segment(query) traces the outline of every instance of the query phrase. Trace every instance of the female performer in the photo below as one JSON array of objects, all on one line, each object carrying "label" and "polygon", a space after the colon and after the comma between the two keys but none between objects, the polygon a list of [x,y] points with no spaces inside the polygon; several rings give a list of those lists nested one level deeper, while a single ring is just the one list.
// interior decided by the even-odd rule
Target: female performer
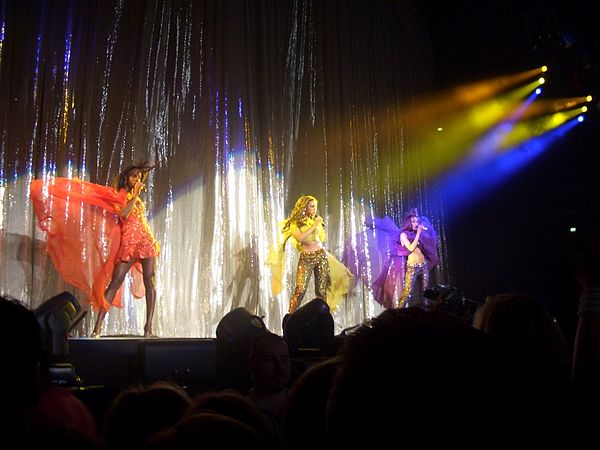
[{"label": "female performer", "polygon": [[[426,252],[420,242],[423,231],[428,231],[428,228],[421,224],[416,211],[412,211],[405,217],[400,235],[400,239],[401,255],[406,256],[406,271],[402,293],[398,302],[398,307],[406,307],[410,296],[418,297],[411,303],[416,304],[420,304],[422,300],[421,296],[428,286],[429,282],[429,272],[431,268]],[[419,285],[414,284],[419,280]],[[414,291],[420,288],[420,292]]]},{"label": "female performer", "polygon": [[[401,228],[381,273],[373,283],[373,292],[375,300],[386,308],[406,307],[411,298],[411,305],[423,304],[422,294],[429,284],[429,272],[438,264],[437,249],[437,235],[428,219],[418,215],[416,209],[412,209],[405,217]],[[418,294],[415,288],[420,288]],[[418,286],[415,281],[419,281]]]},{"label": "female performer", "polygon": [[272,259],[273,273],[273,293],[277,294],[282,288],[283,250],[288,239],[292,237],[292,242],[300,253],[296,274],[296,286],[290,301],[288,313],[292,313],[298,309],[306,292],[311,275],[315,275],[315,295],[327,302],[331,311],[335,310],[349,289],[352,276],[346,267],[325,250],[323,244],[326,238],[322,217],[318,215],[317,210],[318,202],[316,198],[307,194],[298,199],[289,217],[283,221],[282,229],[283,243],[279,248],[277,257]]},{"label": "female performer", "polygon": [[155,286],[155,262],[159,252],[159,246],[150,228],[145,215],[145,205],[139,197],[141,191],[145,189],[145,181],[148,173],[153,167],[144,164],[129,166],[118,175],[115,190],[126,197],[127,201],[123,207],[117,206],[117,210],[121,224],[121,240],[110,282],[104,293],[104,300],[100,306],[92,337],[99,337],[103,320],[110,305],[131,266],[137,261],[141,263],[146,302],[146,322],[144,328],[144,337],[154,337],[152,330],[152,321],[154,313],[156,293]]},{"label": "female performer", "polygon": [[330,271],[327,254],[322,245],[326,238],[322,218],[317,213],[317,201],[315,197],[307,195],[298,199],[290,216],[286,219],[283,229],[283,233],[290,232],[296,247],[300,252],[296,277],[296,287],[289,304],[289,313],[293,313],[299,306],[307,289],[311,274],[315,273],[315,295],[327,302],[327,289],[330,283]]},{"label": "female performer", "polygon": [[[41,229],[47,232],[46,250],[54,265],[65,281],[89,294],[89,302],[99,312],[92,336],[99,338],[103,320],[110,306],[122,307],[120,289],[126,274],[134,266],[132,294],[139,299],[145,294],[147,310],[143,336],[153,336],[152,326],[156,297],[154,282],[155,261],[159,250],[158,244],[151,231],[145,216],[145,207],[139,196],[145,185],[147,174],[153,167],[146,163],[126,167],[115,180],[114,188],[80,180],[54,177],[43,180],[33,180],[29,188],[34,209]],[[139,273],[143,273],[143,285],[139,287],[137,282]]]}]

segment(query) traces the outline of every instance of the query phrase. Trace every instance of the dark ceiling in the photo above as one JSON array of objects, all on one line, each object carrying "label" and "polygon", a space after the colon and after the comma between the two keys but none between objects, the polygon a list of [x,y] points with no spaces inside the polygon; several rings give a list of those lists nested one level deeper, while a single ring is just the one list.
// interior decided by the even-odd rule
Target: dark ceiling
[{"label": "dark ceiling", "polygon": [[546,151],[535,163],[516,174],[500,188],[456,217],[448,218],[449,281],[471,298],[482,300],[486,295],[501,292],[525,292],[543,299],[554,313],[560,317],[567,332],[572,332],[576,316],[577,286],[572,272],[565,262],[565,242],[569,226],[586,224],[590,217],[598,215],[600,192],[598,173],[600,166],[600,84],[598,27],[600,16],[598,5],[594,0],[550,1],[479,1],[468,0],[457,2],[414,1],[414,5],[430,33],[434,55],[434,86],[440,90],[467,83],[545,65],[550,66],[543,95],[552,98],[572,97],[592,94],[594,99],[584,121]]},{"label": "dark ceiling", "polygon": [[550,67],[548,88],[557,95],[567,97],[595,93],[598,97],[600,85],[598,25],[600,21],[599,9],[593,0],[558,1],[554,0],[541,1],[523,0],[484,1],[465,0],[457,2],[418,1],[413,3],[430,31],[435,57],[435,85],[442,88],[469,80],[479,79],[524,70],[545,64]]}]

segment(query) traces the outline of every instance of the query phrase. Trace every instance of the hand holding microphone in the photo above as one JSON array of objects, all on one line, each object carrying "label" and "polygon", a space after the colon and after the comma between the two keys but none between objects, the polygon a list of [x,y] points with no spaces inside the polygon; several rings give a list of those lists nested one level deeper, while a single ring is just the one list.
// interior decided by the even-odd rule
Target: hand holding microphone
[{"label": "hand holding microphone", "polygon": [[134,191],[135,195],[139,195],[142,191],[145,191],[146,187],[146,186],[143,182],[139,181],[135,184],[134,189]]},{"label": "hand holding microphone", "polygon": [[325,227],[323,219],[321,216],[316,216],[314,220],[316,225],[322,224],[323,227]]}]

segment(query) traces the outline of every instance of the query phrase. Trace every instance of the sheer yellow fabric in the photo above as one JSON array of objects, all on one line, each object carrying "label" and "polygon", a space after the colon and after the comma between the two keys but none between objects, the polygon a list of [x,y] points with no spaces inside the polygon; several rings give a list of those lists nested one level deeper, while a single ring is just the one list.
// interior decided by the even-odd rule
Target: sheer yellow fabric
[{"label": "sheer yellow fabric", "polygon": [[[292,233],[296,226],[292,225],[288,230],[280,232],[280,240],[271,246],[267,263],[271,271],[271,287],[273,296],[281,294],[283,287],[283,277],[285,266],[285,246],[289,239],[299,252],[302,249],[300,243],[294,238]],[[343,264],[329,252],[327,252],[330,271],[330,284],[327,291],[327,302],[330,308],[331,312],[335,312],[344,300],[350,289],[353,276]],[[324,228],[321,226],[314,231],[318,234],[318,240],[323,243],[326,238]],[[300,226],[301,231],[305,230],[314,224],[313,220],[308,218],[304,225]],[[285,220],[278,223],[280,231],[284,229]]]},{"label": "sheer yellow fabric", "polygon": [[345,266],[330,253],[328,251],[328,260],[330,268],[330,272],[331,282],[327,292],[327,304],[329,305],[331,312],[335,312],[339,308],[349,291],[350,291],[351,283],[354,277]]}]

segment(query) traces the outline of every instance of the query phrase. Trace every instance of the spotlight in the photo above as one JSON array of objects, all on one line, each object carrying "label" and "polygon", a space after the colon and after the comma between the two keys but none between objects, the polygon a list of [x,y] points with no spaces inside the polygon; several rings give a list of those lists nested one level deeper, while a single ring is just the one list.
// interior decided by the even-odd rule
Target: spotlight
[{"label": "spotlight", "polygon": [[587,106],[583,106],[581,109],[582,112],[587,112]]},{"label": "spotlight", "polygon": [[540,93],[541,95],[542,89],[538,87],[537,89],[536,87],[535,94],[539,95]]},{"label": "spotlight", "polygon": [[587,102],[591,102],[592,101],[592,97],[593,96],[590,95],[586,96],[586,100]]},{"label": "spotlight", "polygon": [[538,79],[539,84],[544,84],[545,82],[545,78],[541,77]]},{"label": "spotlight", "polygon": [[244,307],[238,307],[227,313],[218,324],[216,330],[216,363],[218,379],[225,385],[243,390],[249,389],[252,383],[250,368],[248,363],[253,337],[268,331],[262,318],[253,314]]},{"label": "spotlight", "polygon": [[581,114],[577,119],[580,123],[584,121],[584,118]]},{"label": "spotlight", "polygon": [[65,291],[49,299],[43,303],[33,311],[36,318],[40,324],[42,331],[42,340],[52,360],[59,361],[64,360],[68,355],[68,334],[81,320],[85,316],[85,312],[80,316],[81,307],[76,298],[70,293]]},{"label": "spotlight", "polygon": [[543,73],[547,71],[548,69],[549,68],[545,65],[541,67],[541,72]]},{"label": "spotlight", "polygon": [[336,345],[334,333],[334,322],[329,307],[325,301],[317,297],[284,318],[283,329],[283,334],[292,356],[317,356],[321,357],[334,355],[336,352]]}]

